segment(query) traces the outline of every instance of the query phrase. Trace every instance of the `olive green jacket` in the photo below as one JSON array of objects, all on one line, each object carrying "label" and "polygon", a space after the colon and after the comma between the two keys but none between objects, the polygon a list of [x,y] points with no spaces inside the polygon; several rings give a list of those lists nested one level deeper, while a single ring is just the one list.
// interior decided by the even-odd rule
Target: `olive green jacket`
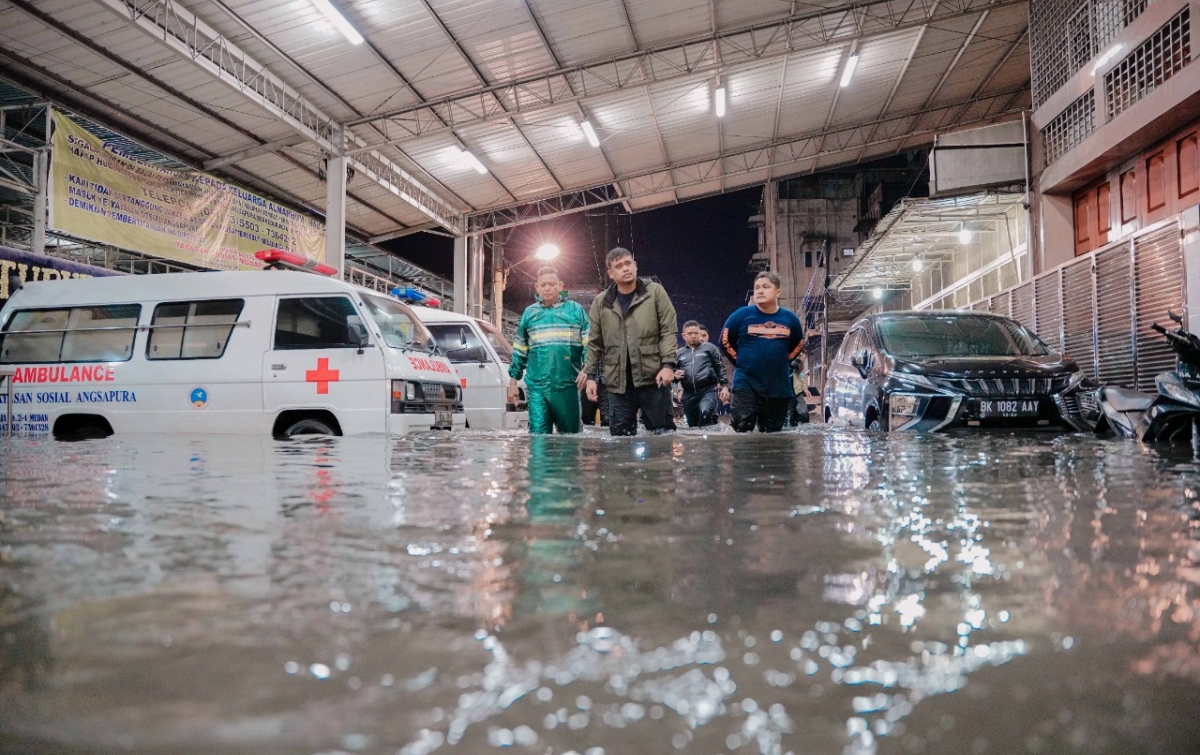
[{"label": "olive green jacket", "polygon": [[612,285],[594,300],[591,307],[585,370],[590,377],[601,373],[607,391],[624,394],[631,386],[626,385],[627,366],[631,367],[634,388],[655,385],[655,375],[665,366],[676,367],[678,323],[675,309],[663,287],[652,281],[638,279],[633,298],[626,313],[622,313],[618,302],[616,284]]}]

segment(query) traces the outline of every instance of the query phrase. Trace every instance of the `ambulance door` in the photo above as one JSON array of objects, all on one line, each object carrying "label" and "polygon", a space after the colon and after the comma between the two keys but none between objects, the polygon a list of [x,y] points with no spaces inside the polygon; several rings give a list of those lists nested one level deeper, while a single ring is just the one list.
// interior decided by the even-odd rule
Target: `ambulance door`
[{"label": "ambulance door", "polygon": [[466,321],[425,324],[454,367],[463,390],[463,402],[468,426],[473,429],[496,429],[503,426],[507,374],[501,381],[499,364],[484,342],[474,323]]},{"label": "ambulance door", "polygon": [[272,342],[264,357],[263,370],[264,409],[272,417],[288,410],[325,409],[333,414],[343,434],[385,432],[390,397],[381,347],[371,340],[363,318],[347,295],[280,297],[277,301]]}]

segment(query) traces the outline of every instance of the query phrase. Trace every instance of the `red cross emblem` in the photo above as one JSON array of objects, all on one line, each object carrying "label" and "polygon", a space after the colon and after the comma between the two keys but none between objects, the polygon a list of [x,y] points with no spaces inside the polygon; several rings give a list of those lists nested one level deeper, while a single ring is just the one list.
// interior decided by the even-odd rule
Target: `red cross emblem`
[{"label": "red cross emblem", "polygon": [[328,394],[329,383],[339,381],[340,370],[329,370],[329,358],[318,358],[316,370],[306,370],[306,382],[317,382],[317,394]]}]

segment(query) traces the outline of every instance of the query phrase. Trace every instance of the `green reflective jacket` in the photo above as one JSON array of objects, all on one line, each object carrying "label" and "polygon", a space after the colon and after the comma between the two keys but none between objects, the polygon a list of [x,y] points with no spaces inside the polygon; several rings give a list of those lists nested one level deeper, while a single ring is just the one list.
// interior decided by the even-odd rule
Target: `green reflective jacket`
[{"label": "green reflective jacket", "polygon": [[557,302],[548,306],[539,300],[525,309],[518,325],[513,345],[514,353],[508,376],[519,380],[524,372],[526,386],[531,390],[544,391],[555,389],[574,388],[576,378],[583,365],[589,326],[588,315],[581,305],[569,299],[567,291],[562,291]]}]

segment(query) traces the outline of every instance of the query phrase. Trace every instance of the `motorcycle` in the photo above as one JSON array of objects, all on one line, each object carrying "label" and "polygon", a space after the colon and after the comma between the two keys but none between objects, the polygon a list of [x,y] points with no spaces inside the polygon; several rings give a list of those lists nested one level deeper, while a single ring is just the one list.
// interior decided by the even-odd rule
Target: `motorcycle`
[{"label": "motorcycle", "polygon": [[1171,311],[1167,314],[1176,324],[1176,328],[1168,329],[1156,323],[1150,327],[1165,337],[1177,357],[1176,370],[1158,375],[1155,379],[1157,394],[1147,393],[1114,386],[1103,386],[1080,400],[1083,418],[1093,424],[1097,433],[1113,432],[1118,436],[1150,443],[1165,442],[1191,442],[1195,447],[1200,437],[1200,338],[1186,331],[1180,315]]}]

